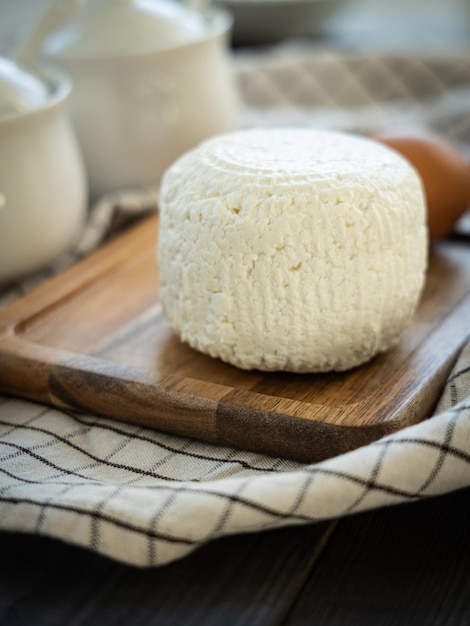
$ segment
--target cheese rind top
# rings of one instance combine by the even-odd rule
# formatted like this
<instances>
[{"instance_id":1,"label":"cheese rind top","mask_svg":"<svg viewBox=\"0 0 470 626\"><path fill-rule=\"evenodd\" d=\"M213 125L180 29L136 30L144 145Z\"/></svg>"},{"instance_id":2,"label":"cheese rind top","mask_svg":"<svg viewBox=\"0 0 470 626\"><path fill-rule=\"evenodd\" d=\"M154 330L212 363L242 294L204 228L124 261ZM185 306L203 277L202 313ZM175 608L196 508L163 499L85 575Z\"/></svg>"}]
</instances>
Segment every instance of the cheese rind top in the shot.
<instances>
[{"instance_id":1,"label":"cheese rind top","mask_svg":"<svg viewBox=\"0 0 470 626\"><path fill-rule=\"evenodd\" d=\"M394 151L372 140L337 132L296 129L245 130L211 138L176 161L164 175L160 192L159 260L162 307L175 332L193 348L244 369L314 372L351 369L396 344L415 311L424 284L427 258L427 237L425 202L421 182L413 167Z\"/></svg>"}]
</instances>

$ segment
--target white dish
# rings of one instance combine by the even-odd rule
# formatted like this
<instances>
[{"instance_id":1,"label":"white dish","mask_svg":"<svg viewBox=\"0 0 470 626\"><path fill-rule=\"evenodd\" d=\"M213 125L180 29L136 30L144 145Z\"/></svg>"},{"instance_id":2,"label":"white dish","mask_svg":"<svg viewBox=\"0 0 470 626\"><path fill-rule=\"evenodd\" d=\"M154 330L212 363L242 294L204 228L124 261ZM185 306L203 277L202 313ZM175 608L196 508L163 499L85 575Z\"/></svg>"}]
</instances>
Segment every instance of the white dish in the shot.
<instances>
[{"instance_id":1,"label":"white dish","mask_svg":"<svg viewBox=\"0 0 470 626\"><path fill-rule=\"evenodd\" d=\"M222 9L212 11L203 17L185 6L163 0L86 0L69 22L48 37L41 48L43 56L65 71L72 78L73 88L70 100L70 110L86 165L91 196L93 200L110 191L136 187L156 186L164 170L182 153L211 135L231 130L236 122L238 98L229 63L227 40L232 21L231 16Z\"/></svg>"},{"instance_id":2,"label":"white dish","mask_svg":"<svg viewBox=\"0 0 470 626\"><path fill-rule=\"evenodd\" d=\"M66 112L66 106L71 89L70 80L50 67L33 74L9 61L0 59L2 70L0 77L0 138L0 284L7 283L48 264L69 246L79 231L85 218L87 187L83 164L74 133Z\"/></svg>"}]
</instances>

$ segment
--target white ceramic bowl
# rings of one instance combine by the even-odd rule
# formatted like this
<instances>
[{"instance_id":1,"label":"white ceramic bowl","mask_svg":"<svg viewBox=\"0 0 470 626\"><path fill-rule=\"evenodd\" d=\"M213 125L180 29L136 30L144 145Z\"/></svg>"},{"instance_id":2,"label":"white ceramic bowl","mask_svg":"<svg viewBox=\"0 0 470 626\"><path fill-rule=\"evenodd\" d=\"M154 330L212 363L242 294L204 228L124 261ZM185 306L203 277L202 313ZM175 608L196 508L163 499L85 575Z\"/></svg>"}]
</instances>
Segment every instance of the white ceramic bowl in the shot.
<instances>
[{"instance_id":1,"label":"white ceramic bowl","mask_svg":"<svg viewBox=\"0 0 470 626\"><path fill-rule=\"evenodd\" d=\"M66 105L71 89L69 80L50 68L40 73L47 87L47 94L44 102L34 104L22 111L4 109L0 117L0 285L10 282L51 262L56 256L67 248L79 231L86 214L87 195L84 168L74 133L66 111Z\"/></svg>"},{"instance_id":2,"label":"white ceramic bowl","mask_svg":"<svg viewBox=\"0 0 470 626\"><path fill-rule=\"evenodd\" d=\"M177 43L173 41L162 47L158 38L145 51L140 45L134 52L127 44L120 49L119 38L104 51L91 45L93 39L87 30L84 34L83 45L78 48L56 45L68 40L59 33L53 36L44 46L44 55L62 68L72 79L74 87L70 103L70 109L86 164L91 196L95 198L109 191L132 187L157 185L163 172L180 154L211 135L231 130L236 123L238 108L238 97L229 62L227 39L232 23L231 16L225 11L219 9L210 13L204 20L204 29L201 36ZM116 17L112 7L106 2L108 19ZM140 21L131 41L139 41ZM119 33L115 29L114 39Z\"/></svg>"}]
</instances>

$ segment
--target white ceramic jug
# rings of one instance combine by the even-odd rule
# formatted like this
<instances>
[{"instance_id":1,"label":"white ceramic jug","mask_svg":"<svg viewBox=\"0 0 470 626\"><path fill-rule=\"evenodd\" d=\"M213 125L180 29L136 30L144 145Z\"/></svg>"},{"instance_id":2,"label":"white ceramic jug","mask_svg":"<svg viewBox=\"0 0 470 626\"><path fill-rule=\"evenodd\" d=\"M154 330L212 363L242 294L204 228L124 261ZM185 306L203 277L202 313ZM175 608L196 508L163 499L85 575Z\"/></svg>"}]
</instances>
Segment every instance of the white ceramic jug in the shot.
<instances>
[{"instance_id":1,"label":"white ceramic jug","mask_svg":"<svg viewBox=\"0 0 470 626\"><path fill-rule=\"evenodd\" d=\"M184 151L210 135L230 130L235 124L238 100L229 62L227 39L231 24L231 17L221 9L205 15L170 0L84 0L71 22L48 38L43 47L43 54L66 70L74 84L71 102L71 111L86 164L92 198L109 191L128 187L157 184L167 166Z\"/></svg>"},{"instance_id":2,"label":"white ceramic jug","mask_svg":"<svg viewBox=\"0 0 470 626\"><path fill-rule=\"evenodd\" d=\"M84 167L75 136L66 108L66 103L70 93L70 81L50 69L35 75L7 59L0 59L0 286L49 263L68 246L79 231L86 214L87 187Z\"/></svg>"}]
</instances>

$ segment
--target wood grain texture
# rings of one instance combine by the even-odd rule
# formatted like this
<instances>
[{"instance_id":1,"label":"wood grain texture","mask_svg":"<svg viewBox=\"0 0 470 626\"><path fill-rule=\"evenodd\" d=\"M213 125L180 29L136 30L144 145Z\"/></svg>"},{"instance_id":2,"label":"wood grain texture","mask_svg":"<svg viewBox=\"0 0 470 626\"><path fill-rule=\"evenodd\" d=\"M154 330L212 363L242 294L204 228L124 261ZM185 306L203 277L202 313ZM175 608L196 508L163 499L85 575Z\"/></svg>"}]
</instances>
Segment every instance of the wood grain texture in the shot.
<instances>
[{"instance_id":1,"label":"wood grain texture","mask_svg":"<svg viewBox=\"0 0 470 626\"><path fill-rule=\"evenodd\" d=\"M8 580L0 581L0 624L7 626L106 626L110 625L169 626L262 626L274 624L291 608L307 580L313 566L331 535L329 521L315 526L226 538L211 542L187 558L160 568L137 569L62 543L36 537L9 536L0 533L0 547L3 563L9 573Z\"/></svg>"},{"instance_id":2,"label":"wood grain texture","mask_svg":"<svg viewBox=\"0 0 470 626\"><path fill-rule=\"evenodd\" d=\"M321 560L313 571L285 626L309 626L314 623L324 626L363 626L367 623L376 626L412 625L417 626L468 626L470 622L470 545L468 531L470 523L470 490L466 489L440 498L360 514L340 522Z\"/></svg>"},{"instance_id":3,"label":"wood grain texture","mask_svg":"<svg viewBox=\"0 0 470 626\"><path fill-rule=\"evenodd\" d=\"M0 391L54 405L83 410L151 426L177 434L310 462L342 453L425 418L433 408L453 362L470 329L470 250L467 239L444 242L432 250L426 288L418 311L398 346L367 364L346 373L307 375L281 373L245 372L192 350L174 335L162 315L158 297L159 281L154 252L159 218L152 216L51 281L0 312Z\"/></svg>"}]
</instances>

